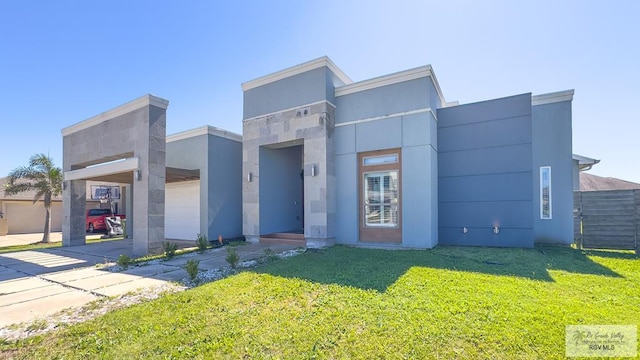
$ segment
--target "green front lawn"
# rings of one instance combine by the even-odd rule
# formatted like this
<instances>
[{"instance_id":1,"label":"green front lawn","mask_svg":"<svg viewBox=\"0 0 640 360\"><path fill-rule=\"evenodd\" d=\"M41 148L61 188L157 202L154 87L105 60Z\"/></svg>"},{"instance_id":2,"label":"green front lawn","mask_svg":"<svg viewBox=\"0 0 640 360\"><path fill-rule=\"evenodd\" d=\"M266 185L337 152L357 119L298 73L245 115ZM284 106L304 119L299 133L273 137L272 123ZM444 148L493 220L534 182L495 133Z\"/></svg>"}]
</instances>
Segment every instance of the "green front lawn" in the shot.
<instances>
[{"instance_id":1,"label":"green front lawn","mask_svg":"<svg viewBox=\"0 0 640 360\"><path fill-rule=\"evenodd\" d=\"M0 346L6 355L22 358L114 358L119 359L142 358L363 358L456 358L461 359L564 358L565 324L640 324L640 261L630 252L583 251L565 248L504 249L441 247L428 251L385 251L337 246L327 250L311 251L290 259L276 261L197 288L108 314L100 318L46 335Z\"/></svg>"}]
</instances>

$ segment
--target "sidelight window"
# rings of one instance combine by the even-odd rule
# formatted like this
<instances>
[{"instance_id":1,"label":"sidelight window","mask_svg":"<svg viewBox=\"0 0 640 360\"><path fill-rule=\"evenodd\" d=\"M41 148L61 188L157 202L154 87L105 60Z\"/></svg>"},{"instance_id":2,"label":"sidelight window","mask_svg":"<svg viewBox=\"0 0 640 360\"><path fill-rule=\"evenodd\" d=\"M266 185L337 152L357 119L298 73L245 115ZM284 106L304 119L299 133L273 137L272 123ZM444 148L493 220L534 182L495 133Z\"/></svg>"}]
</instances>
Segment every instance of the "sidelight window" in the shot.
<instances>
[{"instance_id":1,"label":"sidelight window","mask_svg":"<svg viewBox=\"0 0 640 360\"><path fill-rule=\"evenodd\" d=\"M541 219L552 219L552 208L551 185L551 166L545 166L540 168L540 215Z\"/></svg>"}]
</instances>

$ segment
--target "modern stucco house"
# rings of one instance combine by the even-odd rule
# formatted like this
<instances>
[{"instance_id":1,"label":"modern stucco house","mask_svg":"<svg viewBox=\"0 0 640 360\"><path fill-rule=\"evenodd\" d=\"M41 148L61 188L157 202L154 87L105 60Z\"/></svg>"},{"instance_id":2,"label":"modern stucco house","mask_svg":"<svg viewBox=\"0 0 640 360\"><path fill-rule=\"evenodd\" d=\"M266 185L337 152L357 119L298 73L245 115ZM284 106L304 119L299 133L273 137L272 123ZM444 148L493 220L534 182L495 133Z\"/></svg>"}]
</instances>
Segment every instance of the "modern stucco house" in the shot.
<instances>
[{"instance_id":1,"label":"modern stucco house","mask_svg":"<svg viewBox=\"0 0 640 360\"><path fill-rule=\"evenodd\" d=\"M582 162L572 157L571 105L574 90L539 95L521 94L469 104L446 102L431 65L420 67L355 83L326 56L242 84L243 96L243 136L207 126L167 137L165 132L167 100L148 95L62 130L64 147L64 199L63 244L72 245L85 242L80 222L85 206L79 200L88 180L126 183L127 217L133 226L134 253L159 252L165 238L183 238L199 232L214 238L219 234L228 237L243 235L250 242L286 241L313 247L341 244L403 248L431 248L439 244L454 245L530 247L537 243L569 244L573 241L572 198L574 174Z\"/></svg>"},{"instance_id":2,"label":"modern stucco house","mask_svg":"<svg viewBox=\"0 0 640 360\"><path fill-rule=\"evenodd\" d=\"M572 214L573 161L572 157L571 108L573 90L541 95L522 94L470 104L447 103L431 66L424 66L355 83L326 56L311 61L244 83L243 156L243 233L249 241L270 241L274 238L291 239L286 234L300 234L298 238L309 246L341 244L420 248L430 248L440 244L532 247L537 242L568 244L573 241Z\"/></svg>"}]
</instances>

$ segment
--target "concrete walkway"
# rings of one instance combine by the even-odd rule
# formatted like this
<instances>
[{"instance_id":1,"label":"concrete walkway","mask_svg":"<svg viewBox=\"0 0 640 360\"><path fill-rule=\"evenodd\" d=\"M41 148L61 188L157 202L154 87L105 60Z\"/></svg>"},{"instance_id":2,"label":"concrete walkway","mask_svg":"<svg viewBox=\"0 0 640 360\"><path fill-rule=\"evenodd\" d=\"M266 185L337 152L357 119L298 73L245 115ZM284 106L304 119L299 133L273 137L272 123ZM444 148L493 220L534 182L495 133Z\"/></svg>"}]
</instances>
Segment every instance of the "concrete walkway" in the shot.
<instances>
[{"instance_id":1,"label":"concrete walkway","mask_svg":"<svg viewBox=\"0 0 640 360\"><path fill-rule=\"evenodd\" d=\"M11 324L46 317L66 308L80 306L103 297L122 295L136 290L153 287L184 279L188 276L184 268L187 261L193 259L201 261L198 268L202 271L217 269L228 265L225 259L227 253L225 248L209 250L202 254L196 253L185 254L168 261L156 261L144 265L132 267L127 270L115 272L99 268L94 265L115 261L121 253L132 256L132 239L102 242L82 246L24 251L0 254L0 329ZM297 248L291 245L257 244L247 244L236 247L242 261L247 261L263 256L265 248L270 248L276 253Z\"/></svg>"}]
</instances>

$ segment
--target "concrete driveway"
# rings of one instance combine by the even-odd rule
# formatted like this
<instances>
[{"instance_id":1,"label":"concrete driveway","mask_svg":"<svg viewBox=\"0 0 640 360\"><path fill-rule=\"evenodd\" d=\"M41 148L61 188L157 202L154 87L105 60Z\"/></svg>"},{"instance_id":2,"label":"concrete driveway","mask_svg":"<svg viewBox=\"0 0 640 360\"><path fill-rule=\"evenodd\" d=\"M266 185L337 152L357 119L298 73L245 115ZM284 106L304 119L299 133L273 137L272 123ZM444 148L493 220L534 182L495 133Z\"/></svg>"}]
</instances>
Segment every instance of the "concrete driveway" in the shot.
<instances>
[{"instance_id":1,"label":"concrete driveway","mask_svg":"<svg viewBox=\"0 0 640 360\"><path fill-rule=\"evenodd\" d=\"M94 265L115 261L122 253L132 257L132 239L126 239L71 247L23 251L0 254L0 328L16 323L46 317L66 308L80 306L103 297L122 295L136 290L163 285L173 281L179 281L188 277L184 267L189 259L200 260L200 271L222 268L228 265L225 259L227 251L223 248L209 250L202 254L194 253L180 256L168 261L159 261L118 272L98 268ZM246 244L237 248L242 262L264 256L264 249L270 248L276 253L296 248L291 245Z\"/></svg>"},{"instance_id":2,"label":"concrete driveway","mask_svg":"<svg viewBox=\"0 0 640 360\"><path fill-rule=\"evenodd\" d=\"M0 248L5 247L21 245L27 245L37 243L41 241L44 233L31 233L29 234L12 234L8 235L0 236ZM50 242L54 243L62 241L62 232L51 232L50 235ZM96 233L92 234L88 233L86 236L87 240L93 239L97 239L101 238L102 234Z\"/></svg>"},{"instance_id":3,"label":"concrete driveway","mask_svg":"<svg viewBox=\"0 0 640 360\"><path fill-rule=\"evenodd\" d=\"M20 245L26 245L38 242L42 240L43 234L41 233L33 233L29 234L12 234L8 235L0 236L0 247L4 247ZM50 232L50 242L62 242L62 234L59 232Z\"/></svg>"}]
</instances>

